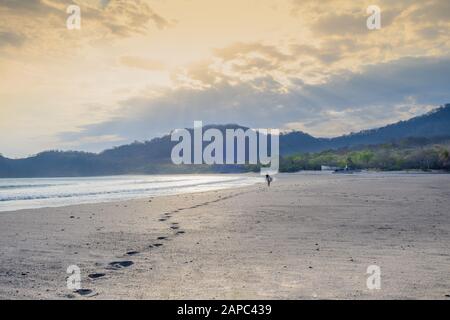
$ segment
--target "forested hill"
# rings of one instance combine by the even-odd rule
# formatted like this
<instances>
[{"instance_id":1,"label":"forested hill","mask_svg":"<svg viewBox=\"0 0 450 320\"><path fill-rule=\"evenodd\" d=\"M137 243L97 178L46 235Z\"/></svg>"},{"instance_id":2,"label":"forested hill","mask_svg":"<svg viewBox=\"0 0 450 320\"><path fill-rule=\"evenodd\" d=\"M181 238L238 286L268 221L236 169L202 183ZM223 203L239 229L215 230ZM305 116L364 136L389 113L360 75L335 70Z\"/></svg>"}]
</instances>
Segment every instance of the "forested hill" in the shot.
<instances>
[{"instance_id":1,"label":"forested hill","mask_svg":"<svg viewBox=\"0 0 450 320\"><path fill-rule=\"evenodd\" d=\"M171 150L175 143L170 140L170 136L166 135L146 142L138 142L106 150L98 154L73 151L48 151L23 159L10 159L0 156L0 177L39 177L103 175L126 174L165 173L196 172L239 172L246 169L241 166L196 166L192 165L182 166L173 165L170 158ZM450 137L450 103L424 115L375 129L368 130L332 138L317 138L299 131L285 133L280 136L280 153L284 157L294 154L316 152L346 148L365 145L374 145L392 142L411 137L424 138L435 138ZM235 125L216 125L208 127L215 127L222 131L228 128L246 128Z\"/></svg>"}]
</instances>

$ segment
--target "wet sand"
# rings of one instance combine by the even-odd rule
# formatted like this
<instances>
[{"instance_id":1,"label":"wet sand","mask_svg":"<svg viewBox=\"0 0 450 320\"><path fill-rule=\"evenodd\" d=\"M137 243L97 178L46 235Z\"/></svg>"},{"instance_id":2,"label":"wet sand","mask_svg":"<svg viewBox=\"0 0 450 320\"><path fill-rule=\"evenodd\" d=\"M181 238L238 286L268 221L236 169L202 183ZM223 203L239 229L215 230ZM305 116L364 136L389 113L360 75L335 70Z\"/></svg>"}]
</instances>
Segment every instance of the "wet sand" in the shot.
<instances>
[{"instance_id":1,"label":"wet sand","mask_svg":"<svg viewBox=\"0 0 450 320\"><path fill-rule=\"evenodd\" d=\"M0 298L5 299L450 299L450 175L414 174L370 174L342 175L305 173L289 175L278 175L270 189L261 184L240 189L142 199L122 202L27 210L0 213ZM67 267L77 265L81 271L83 291L74 292L66 287ZM368 265L378 265L381 270L381 289L369 290L366 285Z\"/></svg>"}]
</instances>

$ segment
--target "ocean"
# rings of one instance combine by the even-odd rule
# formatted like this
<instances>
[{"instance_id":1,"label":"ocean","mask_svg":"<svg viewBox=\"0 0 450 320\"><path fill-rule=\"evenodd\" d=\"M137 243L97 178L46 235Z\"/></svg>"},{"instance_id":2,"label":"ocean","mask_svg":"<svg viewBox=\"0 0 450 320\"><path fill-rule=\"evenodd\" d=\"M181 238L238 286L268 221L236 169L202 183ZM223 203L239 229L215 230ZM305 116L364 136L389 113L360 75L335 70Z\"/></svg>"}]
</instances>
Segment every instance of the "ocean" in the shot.
<instances>
[{"instance_id":1,"label":"ocean","mask_svg":"<svg viewBox=\"0 0 450 320\"><path fill-rule=\"evenodd\" d=\"M131 176L83 177L71 178L36 178L0 179L0 212L47 207L55 207L88 203L108 202L141 198L156 196L207 191L246 186L265 181L256 175L141 175Z\"/></svg>"}]
</instances>

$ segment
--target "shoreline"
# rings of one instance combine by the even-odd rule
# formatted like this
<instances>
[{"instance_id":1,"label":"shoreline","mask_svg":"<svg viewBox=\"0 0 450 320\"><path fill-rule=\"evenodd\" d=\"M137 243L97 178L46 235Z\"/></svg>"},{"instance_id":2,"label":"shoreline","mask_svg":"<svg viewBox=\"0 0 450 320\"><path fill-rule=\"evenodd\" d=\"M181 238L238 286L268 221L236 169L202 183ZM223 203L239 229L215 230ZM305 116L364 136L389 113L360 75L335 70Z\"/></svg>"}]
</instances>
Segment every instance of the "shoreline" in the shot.
<instances>
[{"instance_id":1,"label":"shoreline","mask_svg":"<svg viewBox=\"0 0 450 320\"><path fill-rule=\"evenodd\" d=\"M45 206L33 208L22 208L20 209L0 211L0 215L4 213L10 213L14 212L19 213L23 211L56 208L63 208L84 205L116 203L145 199L149 198L164 197L186 194L191 194L208 192L210 191L184 191L171 194L159 194L154 195L150 194L146 195L140 195L133 198L128 198L113 200L102 200L89 202L85 202L63 205L59 205ZM386 174L386 176L401 175L443 175L450 174L450 171L432 170L434 171L412 170L389 171L364 170L360 172L350 173L339 173L339 175L352 175L377 174L379 175ZM282 172L276 175L277 176L281 177L303 175L311 175L315 176L320 175L334 175L333 171L313 170L303 170L296 172ZM127 177L170 176L172 175L158 174L153 175L127 175L105 176L73 177L21 178L16 179L57 179L102 178ZM218 176L222 175L227 176L234 176L260 177L258 174L252 173L229 173L221 173L215 174L201 174L201 176ZM239 186L233 188L241 188L251 187L260 184L265 184L265 182L255 182L247 186ZM219 190L225 190L234 189L231 187L224 187L222 188L212 189L211 191ZM197 176L200 174L184 174L182 176ZM0 178L0 179L14 179L12 178Z\"/></svg>"},{"instance_id":2,"label":"shoreline","mask_svg":"<svg viewBox=\"0 0 450 320\"><path fill-rule=\"evenodd\" d=\"M25 179L21 183L13 179L0 179L0 189L2 193L0 197L0 214L6 212L16 212L22 210L65 207L76 205L102 203L116 202L182 194L186 194L236 188L244 186L249 186L261 183L263 179L258 175L245 174L241 175L234 174L230 175L197 175L160 175L156 176L140 175L94 177Z\"/></svg>"},{"instance_id":3,"label":"shoreline","mask_svg":"<svg viewBox=\"0 0 450 320\"><path fill-rule=\"evenodd\" d=\"M184 195L188 195L205 194L218 192L250 188L263 184L261 183L256 183L249 186L239 186L234 188L234 189L230 187L226 188L218 189L207 191L196 191L180 193L164 195L154 195L142 196L130 199L124 199L112 201L91 202L85 203L74 204L42 207L25 209L21 209L4 211L0 211L0 216L3 214L12 214L16 213L19 214L27 212L30 214L35 211L54 209L65 209L70 210L77 209L81 206L101 205L110 204L121 205L129 203L132 205L134 201L151 200L158 198L169 198Z\"/></svg>"},{"instance_id":4,"label":"shoreline","mask_svg":"<svg viewBox=\"0 0 450 320\"><path fill-rule=\"evenodd\" d=\"M5 212L0 213L0 298L7 299L340 299L447 299L450 289L448 274L450 267L450 217L449 208L450 180L448 175L395 175L387 177L368 175L297 175L279 175L270 189L261 184L239 188L112 202ZM92 290L76 294L66 287L67 268L70 264L80 267L82 288ZM366 286L367 266L380 265L382 272L381 290L369 290Z\"/></svg>"}]
</instances>

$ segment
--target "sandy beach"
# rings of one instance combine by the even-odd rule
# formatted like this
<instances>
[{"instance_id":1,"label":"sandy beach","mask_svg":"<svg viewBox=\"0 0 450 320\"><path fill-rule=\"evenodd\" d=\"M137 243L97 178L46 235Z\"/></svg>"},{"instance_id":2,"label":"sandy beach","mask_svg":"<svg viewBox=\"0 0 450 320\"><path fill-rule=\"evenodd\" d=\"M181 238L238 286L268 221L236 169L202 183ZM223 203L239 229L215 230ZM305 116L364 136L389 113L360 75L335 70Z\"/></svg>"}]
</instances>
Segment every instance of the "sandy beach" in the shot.
<instances>
[{"instance_id":1,"label":"sandy beach","mask_svg":"<svg viewBox=\"0 0 450 320\"><path fill-rule=\"evenodd\" d=\"M136 200L0 213L0 298L7 299L450 299L450 174L367 174L341 175L304 173L278 176L270 189L262 184L236 189L149 198ZM76 264L81 271L83 294L75 293L66 287L67 267ZM369 290L366 285L368 265L378 265L381 270L381 289Z\"/></svg>"}]
</instances>

